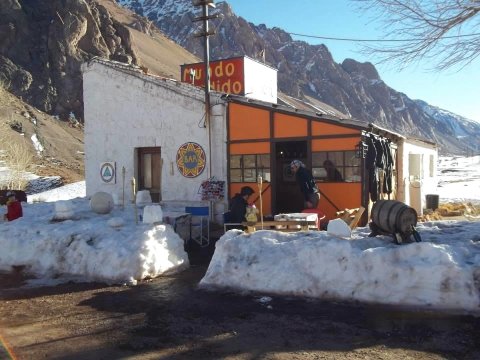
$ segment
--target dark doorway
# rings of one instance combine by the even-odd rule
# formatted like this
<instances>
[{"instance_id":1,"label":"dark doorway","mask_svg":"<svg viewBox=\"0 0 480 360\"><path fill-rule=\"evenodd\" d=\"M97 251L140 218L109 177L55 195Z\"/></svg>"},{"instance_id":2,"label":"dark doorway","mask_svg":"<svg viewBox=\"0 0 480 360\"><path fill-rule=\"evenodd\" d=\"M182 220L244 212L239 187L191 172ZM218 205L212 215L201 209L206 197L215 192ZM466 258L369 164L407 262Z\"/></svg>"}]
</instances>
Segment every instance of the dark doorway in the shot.
<instances>
[{"instance_id":1,"label":"dark doorway","mask_svg":"<svg viewBox=\"0 0 480 360\"><path fill-rule=\"evenodd\" d=\"M275 198L274 211L276 214L281 213L287 213L300 212L303 208L303 197L294 175L289 167L292 160L297 159L305 163L306 163L308 158L307 153L307 141L286 141L275 143L275 162L276 166L275 183Z\"/></svg>"},{"instance_id":2,"label":"dark doorway","mask_svg":"<svg viewBox=\"0 0 480 360\"><path fill-rule=\"evenodd\" d=\"M138 175L139 179L138 190L149 190L153 202L158 203L161 199L161 167L162 169L161 151L161 147L147 147L138 149Z\"/></svg>"}]
</instances>

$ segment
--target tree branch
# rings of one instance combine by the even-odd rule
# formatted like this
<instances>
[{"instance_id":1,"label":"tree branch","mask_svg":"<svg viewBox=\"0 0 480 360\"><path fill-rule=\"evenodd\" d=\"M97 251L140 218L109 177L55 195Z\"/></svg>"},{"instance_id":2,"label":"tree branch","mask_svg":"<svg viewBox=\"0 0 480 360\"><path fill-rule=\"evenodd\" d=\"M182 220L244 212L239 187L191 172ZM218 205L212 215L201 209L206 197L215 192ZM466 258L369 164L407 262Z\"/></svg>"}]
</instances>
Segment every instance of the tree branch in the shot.
<instances>
[{"instance_id":1,"label":"tree branch","mask_svg":"<svg viewBox=\"0 0 480 360\"><path fill-rule=\"evenodd\" d=\"M374 20L382 22L385 33L383 40L397 40L405 39L405 42L398 42L393 46L378 45L363 46L363 52L370 55L378 55L380 63L393 62L403 69L410 63L424 59L432 60L433 69L442 70L458 65L463 67L469 64L479 56L480 44L480 4L480 0L432 0L428 1L416 0L351 0L357 3L362 12L369 13L374 9L376 15Z\"/></svg>"}]
</instances>

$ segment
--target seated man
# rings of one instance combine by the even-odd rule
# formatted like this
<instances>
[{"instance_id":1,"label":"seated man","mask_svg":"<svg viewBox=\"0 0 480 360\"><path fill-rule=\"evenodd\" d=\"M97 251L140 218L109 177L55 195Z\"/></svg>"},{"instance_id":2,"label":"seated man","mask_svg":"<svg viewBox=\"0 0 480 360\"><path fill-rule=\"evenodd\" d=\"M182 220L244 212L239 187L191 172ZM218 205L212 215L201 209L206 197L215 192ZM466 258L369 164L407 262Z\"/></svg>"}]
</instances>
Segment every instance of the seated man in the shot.
<instances>
[{"instance_id":1,"label":"seated man","mask_svg":"<svg viewBox=\"0 0 480 360\"><path fill-rule=\"evenodd\" d=\"M231 200L230 206L230 210L228 222L235 223L240 223L246 221L245 214L246 216L246 211L248 204L248 198L255 192L252 188L248 186L241 187L241 192L236 194Z\"/></svg>"}]
</instances>

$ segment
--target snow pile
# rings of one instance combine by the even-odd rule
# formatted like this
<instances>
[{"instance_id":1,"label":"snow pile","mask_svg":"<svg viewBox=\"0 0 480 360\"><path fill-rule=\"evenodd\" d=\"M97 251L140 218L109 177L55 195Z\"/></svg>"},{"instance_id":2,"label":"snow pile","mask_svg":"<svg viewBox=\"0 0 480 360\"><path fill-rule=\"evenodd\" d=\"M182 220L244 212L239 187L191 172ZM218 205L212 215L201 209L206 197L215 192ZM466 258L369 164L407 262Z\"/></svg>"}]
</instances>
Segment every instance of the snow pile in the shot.
<instances>
[{"instance_id":1,"label":"snow pile","mask_svg":"<svg viewBox=\"0 0 480 360\"><path fill-rule=\"evenodd\" d=\"M163 218L163 213L162 209L160 205L148 205L144 208L143 217L143 222L148 224L152 224L156 222L161 222Z\"/></svg>"},{"instance_id":2,"label":"snow pile","mask_svg":"<svg viewBox=\"0 0 480 360\"><path fill-rule=\"evenodd\" d=\"M53 202L61 200L67 200L77 198L77 197L82 198L86 196L85 181L81 181L52 189L33 195L28 196L28 202Z\"/></svg>"},{"instance_id":3,"label":"snow pile","mask_svg":"<svg viewBox=\"0 0 480 360\"><path fill-rule=\"evenodd\" d=\"M114 209L109 215L99 215L92 212L86 199L71 200L71 206L66 202L53 204L47 203L23 204L24 217L11 222L0 222L0 270L10 271L13 265L26 265L25 271L40 277L76 276L84 281L127 282L134 283L138 280L157 276L166 272L181 270L188 265L188 257L184 249L184 242L169 225L158 225L136 224L132 206L124 210ZM75 220L58 221L60 214L71 213L75 209Z\"/></svg>"},{"instance_id":4,"label":"snow pile","mask_svg":"<svg viewBox=\"0 0 480 360\"><path fill-rule=\"evenodd\" d=\"M66 201L59 201L55 203L54 204L55 212L54 216L52 220L65 220L72 219L74 216L74 207L72 202L68 200L64 200Z\"/></svg>"},{"instance_id":5,"label":"snow pile","mask_svg":"<svg viewBox=\"0 0 480 360\"><path fill-rule=\"evenodd\" d=\"M480 311L480 222L430 222L417 226L424 242L396 246L389 236L368 237L370 232L368 228L357 228L353 233L351 240L340 239L321 232L284 233L272 231L258 231L250 235L237 230L228 231L217 243L215 252L205 277L201 281L200 286L206 288L219 288L275 294L376 303L467 311Z\"/></svg>"}]
</instances>

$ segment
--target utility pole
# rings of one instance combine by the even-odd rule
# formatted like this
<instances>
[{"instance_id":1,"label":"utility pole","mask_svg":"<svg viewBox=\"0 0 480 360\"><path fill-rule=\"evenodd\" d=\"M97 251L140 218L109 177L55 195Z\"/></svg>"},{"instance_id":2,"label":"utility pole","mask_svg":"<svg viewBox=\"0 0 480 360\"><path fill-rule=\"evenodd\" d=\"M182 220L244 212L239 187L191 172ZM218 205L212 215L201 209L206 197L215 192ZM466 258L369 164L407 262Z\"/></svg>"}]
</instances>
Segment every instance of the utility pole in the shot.
<instances>
[{"instance_id":1,"label":"utility pole","mask_svg":"<svg viewBox=\"0 0 480 360\"><path fill-rule=\"evenodd\" d=\"M205 123L208 128L209 157L208 172L208 179L212 178L212 138L211 133L212 129L210 111L210 74L209 67L210 69L209 46L209 36L214 35L216 31L210 31L208 21L218 17L218 15L209 15L208 11L210 7L215 8L214 0L193 0L193 5L197 7L202 6L202 16L193 19L194 22L199 21L203 21L203 31L195 35L197 37L204 37L204 60L205 82L204 86L205 94ZM213 211L213 204L211 200L209 202L209 208L210 220L213 220L214 216Z\"/></svg>"},{"instance_id":2,"label":"utility pole","mask_svg":"<svg viewBox=\"0 0 480 360\"><path fill-rule=\"evenodd\" d=\"M211 167L212 165L211 157L212 153L211 144L211 128L210 105L210 73L209 69L210 65L209 50L209 36L214 35L216 31L210 31L208 22L210 19L214 19L218 17L218 15L209 15L209 7L215 8L214 0L194 0L193 5L197 7L202 6L202 15L193 19L194 22L199 21L203 21L203 31L195 35L195 37L204 37L204 60L205 82L204 86L205 94L205 123L208 128L209 150L209 157L208 176L211 177L212 173Z\"/></svg>"}]
</instances>

